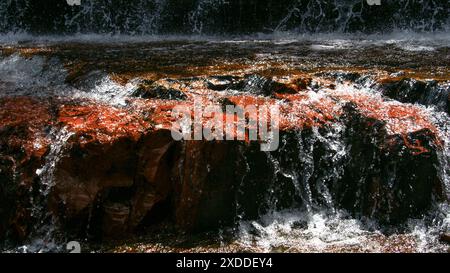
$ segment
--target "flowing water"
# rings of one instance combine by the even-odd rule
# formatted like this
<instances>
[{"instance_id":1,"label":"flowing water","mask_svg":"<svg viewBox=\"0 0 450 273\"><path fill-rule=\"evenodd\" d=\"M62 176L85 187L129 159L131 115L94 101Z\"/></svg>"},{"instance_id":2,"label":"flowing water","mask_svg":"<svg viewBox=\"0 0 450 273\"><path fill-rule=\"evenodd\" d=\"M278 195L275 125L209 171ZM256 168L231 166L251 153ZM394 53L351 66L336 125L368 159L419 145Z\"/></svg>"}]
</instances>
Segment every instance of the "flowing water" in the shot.
<instances>
[{"instance_id":1,"label":"flowing water","mask_svg":"<svg viewBox=\"0 0 450 273\"><path fill-rule=\"evenodd\" d=\"M449 4L446 0L431 0L427 1L409 0L382 0L380 6L369 6L366 0L299 0L263 1L251 0L247 1L231 0L187 0L182 2L174 0L135 0L131 1L117 0L97 1L87 0L81 1L81 5L68 6L66 2L57 0L40 2L29 0L8 0L0 2L0 32L14 32L29 31L39 33L87 33L142 34L198 34L253 33L257 32L268 33L275 31L287 31L300 33L311 32L382 32L406 29L412 31L431 31L447 29Z\"/></svg>"},{"instance_id":2,"label":"flowing water","mask_svg":"<svg viewBox=\"0 0 450 273\"><path fill-rule=\"evenodd\" d=\"M328 191L325 187L321 193L326 201L324 206L312 208L311 204L313 199L308 184L301 180L297 172L307 173L312 171L294 169L282 170L277 159L269 157L276 172L281 172L283 176L290 178L296 186L296 190L303 200L308 200L305 205L298 209L278 210L274 208L264 215L257 221L241 221L238 226L238 238L235 243L241 248L247 251L272 252L447 252L448 246L437 240L440 231L448 229L450 216L448 204L436 204L430 214L418 219L410 219L402 227L381 227L378 222L366 218L356 219L350 216L347 212L335 208ZM450 136L448 114L438 108L439 102L428 107L421 106L421 110L432 119L435 125L439 128L440 136L444 141L444 147L439 153L440 176L446 187L447 196L450 184L448 175L450 154L448 153ZM329 146L332 165L327 170L327 175L337 179L342 171L342 162L350 159L347 153L345 142L342 137L343 125L335 125L335 129L325 136L315 131L314 141L321 141ZM348 86L337 87L338 92L350 93L355 92L366 92L371 96L382 96L375 92L370 80L355 89ZM298 160L313 161L312 148L304 147L299 149L307 154L299 154ZM308 165L314 167L313 163Z\"/></svg>"}]
</instances>

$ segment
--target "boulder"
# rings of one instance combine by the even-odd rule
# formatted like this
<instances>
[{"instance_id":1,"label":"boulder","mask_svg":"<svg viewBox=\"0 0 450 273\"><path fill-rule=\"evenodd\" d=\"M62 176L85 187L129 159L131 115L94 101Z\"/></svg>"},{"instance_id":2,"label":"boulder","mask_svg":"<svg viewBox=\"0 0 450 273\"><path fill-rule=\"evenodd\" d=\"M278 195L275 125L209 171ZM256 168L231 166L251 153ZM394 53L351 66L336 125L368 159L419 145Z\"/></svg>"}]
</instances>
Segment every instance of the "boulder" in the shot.
<instances>
[{"instance_id":1,"label":"boulder","mask_svg":"<svg viewBox=\"0 0 450 273\"><path fill-rule=\"evenodd\" d=\"M424 80L417 80L409 78L403 78L399 80L395 79L387 79L382 82L380 86L383 94L388 97L401 102L422 104L428 106L434 106L438 109L450 113L449 95L450 93L450 85L431 80L426 81Z\"/></svg>"}]
</instances>

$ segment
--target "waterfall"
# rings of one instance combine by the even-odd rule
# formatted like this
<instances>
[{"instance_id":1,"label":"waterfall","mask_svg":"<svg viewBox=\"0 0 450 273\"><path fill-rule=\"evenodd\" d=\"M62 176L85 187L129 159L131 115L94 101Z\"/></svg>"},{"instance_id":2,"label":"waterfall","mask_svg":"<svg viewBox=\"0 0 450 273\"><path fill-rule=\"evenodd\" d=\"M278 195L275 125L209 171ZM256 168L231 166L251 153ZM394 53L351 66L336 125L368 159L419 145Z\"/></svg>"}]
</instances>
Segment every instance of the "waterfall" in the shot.
<instances>
[{"instance_id":1,"label":"waterfall","mask_svg":"<svg viewBox=\"0 0 450 273\"><path fill-rule=\"evenodd\" d=\"M189 0L180 2L175 0L135 0L131 1L115 0L98 1L90 0L83 0L80 5L69 6L65 0L47 0L38 2L30 0L8 0L0 2L0 33L25 32L36 34L63 34L86 33L140 35L145 34L202 34L213 35L267 33L284 31L298 33L312 33L325 32L348 33L356 32L373 33L397 31L445 31L448 27L449 3L445 0L427 0L423 1L411 0L383 0L379 6L369 5L366 0L288 0L276 1L272 0L262 1L251 0L247 1L233 0Z\"/></svg>"},{"instance_id":2,"label":"waterfall","mask_svg":"<svg viewBox=\"0 0 450 273\"><path fill-rule=\"evenodd\" d=\"M28 252L63 251L68 239L85 240L88 249L92 238L108 241L110 235L141 235L141 228L159 237L169 226L210 235L218 229L222 244L236 244L239 250L274 252L396 251L397 243L406 251L447 251L438 234L450 231L450 110L448 68L449 1L443 0L381 0L381 6L369 6L365 0L185 0L107 0L103 1L81 0L81 5L68 6L65 0L5 0L0 3L0 195L0 226L1 246L13 251ZM188 107L198 99L218 107L256 105L280 107L283 118L279 149L271 152L261 151L259 141L175 141L169 136L174 106Z\"/></svg>"},{"instance_id":3,"label":"waterfall","mask_svg":"<svg viewBox=\"0 0 450 273\"><path fill-rule=\"evenodd\" d=\"M54 177L55 168L60 158L63 156L65 147L69 138L74 134L64 128L60 130L55 130L51 133L53 140L49 152L41 169L36 170L36 173L39 178L38 195L32 199L31 203L32 205L32 211L31 216L35 219L36 224L32 233L30 236L30 241L26 243L28 244L17 247L18 251L28 253L63 251L64 246L60 243L65 240L62 239L61 232L57 227L57 222L49 212L46 205L48 202L49 195L55 182Z\"/></svg>"},{"instance_id":4,"label":"waterfall","mask_svg":"<svg viewBox=\"0 0 450 273\"><path fill-rule=\"evenodd\" d=\"M359 219L350 216L347 211L341 210L332 196L333 184L340 183L339 179L343 174L344 167L351 158L349 151L352 143L345 140L345 131L352 129L337 121L326 133L313 129L312 135L305 139L300 131L295 138L282 138L279 157L268 153L267 157L274 173L288 179L295 187L295 195L304 202L300 204L293 202L287 207L278 206L281 197L276 189L277 185L285 185L274 174L273 183L265 198L269 204L257 220L242 219L238 222L236 243L245 249L267 252L334 252L339 249L375 252L387 251L381 240L396 240L397 238L386 239L382 234L386 232L399 232L398 227L387 227L372 219L363 217ZM411 240L414 251L423 252L445 251L446 247L437 240L441 231L450 228L450 211L446 203L435 203L433 210L422 218L409 219L398 237L401 240ZM432 121L439 130L439 135L443 145L438 151L438 166L440 178L446 187L445 192L448 199L450 192L449 184L450 174L449 126L450 122L448 114L443 110L442 101L436 99L436 94L446 87L446 82L433 86L424 100L416 104ZM336 95L364 93L371 97L382 98L383 88L373 81L370 75L360 75L360 79L354 79L354 84L350 86L341 85L346 75L337 73L336 78ZM312 176L318 161L314 159L318 141L325 146L327 152L319 159L328 163L322 176ZM313 194L310 186L314 184L318 194ZM319 91L320 96L329 96L328 92ZM289 156L293 149L298 157ZM305 167L300 169L297 162L302 162ZM409 85L409 92L414 89L414 85ZM316 94L311 92L312 99ZM392 100L393 104L399 103ZM358 197L363 193L357 193Z\"/></svg>"}]
</instances>

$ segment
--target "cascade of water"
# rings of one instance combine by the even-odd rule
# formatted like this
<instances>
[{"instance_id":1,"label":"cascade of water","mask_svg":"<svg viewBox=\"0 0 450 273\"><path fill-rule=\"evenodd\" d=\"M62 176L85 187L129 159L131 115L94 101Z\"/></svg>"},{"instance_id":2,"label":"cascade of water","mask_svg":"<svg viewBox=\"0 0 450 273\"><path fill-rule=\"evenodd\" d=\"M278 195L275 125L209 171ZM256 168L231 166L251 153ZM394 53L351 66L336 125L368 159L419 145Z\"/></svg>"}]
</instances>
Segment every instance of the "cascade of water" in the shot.
<instances>
[{"instance_id":1,"label":"cascade of water","mask_svg":"<svg viewBox=\"0 0 450 273\"><path fill-rule=\"evenodd\" d=\"M290 244L310 246L314 250L326 250L329 246L344 247L356 244L364 246L368 234L379 236L375 223L355 220L345 213L337 210L332 190L333 185L338 181L349 158L349 148L351 140L346 139L348 130L343 120L336 120L330 125L320 128L313 126L311 130L297 131L293 135L283 136L279 152L265 153L269 169L274 173L264 200L268 207L260 220L251 222L243 220L239 223L245 243L255 232L258 236L258 246L267 251L283 247ZM76 79L73 87L65 84L67 72L62 64L56 59L47 59L41 56L26 57L16 54L0 59L0 83L14 87L2 88L2 92L12 91L8 95L31 95L29 90L55 90L60 93L49 93L50 96L63 94L70 98L86 98L114 106L125 105L125 98L135 91L138 82L133 80L123 87L104 72L94 71ZM437 168L449 194L450 184L450 131L448 114L444 112L448 84L439 84L419 103L427 106L418 108L420 114L426 114L438 129L439 137L443 142L442 149L437 149L438 163ZM349 85L344 75L338 75L332 89L319 85L300 92L307 97L303 102L305 107L326 99L342 101L336 107L342 110L346 103L345 97L356 97L361 94L379 101L387 99L368 76L364 75L353 84ZM41 182L41 198L45 199L54 182L54 170L71 134L64 130L50 132L53 142L43 168L38 170L38 175ZM428 226L420 218L419 221L411 221L411 232L421 243L418 249L428 250ZM279 195L278 186L292 186L293 193L287 210ZM39 230L50 243L53 232L50 223ZM40 217L43 202L35 201L35 217ZM385 102L383 106L397 106L406 104L394 100ZM244 158L244 170L251 171L251 158ZM448 214L441 222L438 227L450 225ZM372 251L377 250L379 246L370 245L362 250ZM247 198L250 194L241 188L238 194ZM238 212L246 209L237 202L235 207ZM243 175L241 184L245 184L245 180L252 177ZM443 206L440 212L448 213L448 207ZM412 121L409 129L414 130L416 125ZM268 56L260 54L262 62ZM414 88L414 82L410 81L409 88ZM389 116L380 118L388 122ZM37 244L50 244L41 240ZM237 219L242 219L244 215L239 214ZM261 240L265 236L270 240ZM296 235L299 240L292 240ZM393 183L391 178L387 183ZM46 214L41 218L46 220Z\"/></svg>"},{"instance_id":2,"label":"cascade of water","mask_svg":"<svg viewBox=\"0 0 450 273\"><path fill-rule=\"evenodd\" d=\"M199 0L197 3L195 8L189 14L189 22L191 26L192 32L196 34L200 34L203 33L203 29L205 22L209 19L209 15L210 11L216 11L223 5L228 4L226 0Z\"/></svg>"},{"instance_id":3,"label":"cascade of water","mask_svg":"<svg viewBox=\"0 0 450 273\"><path fill-rule=\"evenodd\" d=\"M179 2L172 0L144 0L126 1L118 0L96 1L89 0L81 1L81 6L68 6L64 0L55 3L49 0L42 3L29 0L8 0L0 2L0 32L65 33L129 34L133 35L148 34L171 34L175 33L196 34L217 34L277 31L288 31L300 33L311 32L382 32L396 30L427 31L444 30L448 28L448 15L450 8L447 1L384 0L380 6L369 6L365 0L335 0L331 1L313 0L284 0L277 3L273 1L203 0L194 0ZM44 15L41 10L50 10L52 16Z\"/></svg>"},{"instance_id":4,"label":"cascade of water","mask_svg":"<svg viewBox=\"0 0 450 273\"><path fill-rule=\"evenodd\" d=\"M17 251L24 252L29 252L34 253L38 252L61 251L63 247L59 241L57 225L55 224L55 220L48 210L46 206L50 192L55 183L54 176L55 169L60 159L64 152L65 147L68 140L73 134L64 128L59 130L54 129L50 134L53 140L50 146L50 150L41 169L36 170L40 183L37 185L39 194L31 199L32 211L31 215L37 222L30 236L30 241L25 245L19 247Z\"/></svg>"},{"instance_id":5,"label":"cascade of water","mask_svg":"<svg viewBox=\"0 0 450 273\"><path fill-rule=\"evenodd\" d=\"M323 132L316 128L312 128L312 134L305 138L300 131L295 139L283 137L281 141L280 153L277 155L267 153L268 160L274 171L274 175L273 188L279 183L279 176L290 180L295 189L295 194L303 202L303 206L306 211L311 211L315 208L323 206L329 208L333 208L333 201L330 192L330 188L339 178L342 174L343 162L347 156L346 149L347 149L343 134L345 128L344 124L336 123L329 127L327 131ZM272 191L266 199L273 203L270 206L271 210L276 210L280 196L276 196ZM291 158L288 156L292 150L292 141L296 142L294 148L296 156ZM311 186L319 193L320 204L317 203L318 199L314 195ZM317 153L317 147L323 149L322 153ZM326 165L326 171L323 169Z\"/></svg>"},{"instance_id":6,"label":"cascade of water","mask_svg":"<svg viewBox=\"0 0 450 273\"><path fill-rule=\"evenodd\" d=\"M268 159L273 167L274 173L289 179L295 186L295 192L304 202L303 206L286 209L277 209L277 198L271 190L267 199L272 204L271 208L257 220L243 220L238 223L237 242L244 248L256 249L260 251L304 251L308 252L327 251L334 251L338 249L356 249L360 251L386 251L386 242L392 241L392 245L397 240L410 240L411 251L430 252L446 250L446 246L438 242L439 233L450 226L448 205L439 203L434 204L436 208L422 219L410 219L407 223L407 228L397 237L385 237L380 226L377 222L363 218L359 220L350 217L347 213L336 208L328 187L334 183L343 173L342 168L349 159L348 149L351 144L345 141L344 133L346 129L344 124L335 122L331 128L324 133L314 128L312 133L307 140L298 133L296 148L299 156L287 164L283 157L289 157L287 151L293 148L292 143L293 139L282 138L280 147L282 158L272 154L268 154ZM438 160L440 176L446 186L447 199L449 198L450 164L450 144L449 126L450 122L448 114L437 107L432 105L427 107L417 106L426 114L439 130L439 137L443 142L442 148L438 150ZM356 83L349 85L343 85L344 75L337 75L336 80L336 89L328 92L319 91L319 95L326 96L349 96L361 93L381 99L383 95L370 76L362 76ZM329 163L323 176L314 176L310 175L318 165L314 153L317 148L316 142L326 146L326 152L321 157ZM317 206L317 195L312 194L310 184L315 184L314 188L319 189L320 195L324 201L325 206ZM435 99L440 87L436 87L436 92L430 92L427 102L434 101L439 106L440 100ZM279 182L275 174L272 187L276 186ZM298 168L297 162L301 162L306 166L302 169ZM399 104L392 100L391 104ZM305 182L305 178L313 181ZM328 184L324 181L333 181Z\"/></svg>"},{"instance_id":7,"label":"cascade of water","mask_svg":"<svg viewBox=\"0 0 450 273\"><path fill-rule=\"evenodd\" d=\"M163 13L166 8L167 0L139 1L135 1L130 5L121 5L116 1L109 0L107 1L83 1L81 8L74 13L65 14L65 28L78 33L91 32L109 33L118 34L122 33L133 34L152 34L157 33L160 27Z\"/></svg>"}]
</instances>

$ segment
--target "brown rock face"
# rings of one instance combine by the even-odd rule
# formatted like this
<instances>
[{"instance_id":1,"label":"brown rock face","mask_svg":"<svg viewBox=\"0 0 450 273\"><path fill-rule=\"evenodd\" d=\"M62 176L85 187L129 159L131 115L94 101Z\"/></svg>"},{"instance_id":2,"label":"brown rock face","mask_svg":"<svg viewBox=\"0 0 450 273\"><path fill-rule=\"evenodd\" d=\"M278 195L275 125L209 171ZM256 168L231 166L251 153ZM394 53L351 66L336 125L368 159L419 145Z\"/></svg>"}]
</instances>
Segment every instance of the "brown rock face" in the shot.
<instances>
[{"instance_id":1,"label":"brown rock face","mask_svg":"<svg viewBox=\"0 0 450 273\"><path fill-rule=\"evenodd\" d=\"M50 204L65 220L77 219L95 210L95 214L102 214L106 236L120 234L136 227L156 203L167 198L171 185L167 153L174 144L169 130L151 130L151 126L130 113L111 108L103 108L97 105L95 109L84 106L72 108L62 107L59 116L60 122L75 134L66 143L67 153L60 158L56 166L55 176L55 183Z\"/></svg>"},{"instance_id":2,"label":"brown rock face","mask_svg":"<svg viewBox=\"0 0 450 273\"><path fill-rule=\"evenodd\" d=\"M236 214L235 204L236 200L235 195L238 189L239 176L245 173L237 163L241 155L239 153L239 143L222 141L216 141L207 143L196 141L188 141L182 145L181 152L178 156L177 163L173 167L173 178L175 182L175 215L176 223L181 226L188 229L201 229L216 228L222 226L231 224Z\"/></svg>"}]
</instances>

